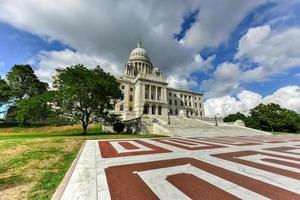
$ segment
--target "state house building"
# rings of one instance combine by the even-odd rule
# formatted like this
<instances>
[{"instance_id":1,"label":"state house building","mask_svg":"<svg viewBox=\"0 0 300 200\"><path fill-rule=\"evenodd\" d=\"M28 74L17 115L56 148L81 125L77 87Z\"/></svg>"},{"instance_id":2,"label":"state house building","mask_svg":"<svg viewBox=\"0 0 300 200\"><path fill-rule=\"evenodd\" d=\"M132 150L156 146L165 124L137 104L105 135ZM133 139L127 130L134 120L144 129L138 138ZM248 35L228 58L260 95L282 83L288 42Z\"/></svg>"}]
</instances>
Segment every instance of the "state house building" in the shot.
<instances>
[{"instance_id":1,"label":"state house building","mask_svg":"<svg viewBox=\"0 0 300 200\"><path fill-rule=\"evenodd\" d=\"M163 76L158 68L154 68L151 62L147 52L142 46L141 42L139 42L137 47L131 51L128 61L125 65L123 74L118 79L125 98L116 104L114 113L121 115L124 120L130 119L142 116L157 115L167 116L168 114L177 116L194 117L200 117L204 116L203 99L203 94L169 87L168 86L167 78Z\"/></svg>"}]
</instances>

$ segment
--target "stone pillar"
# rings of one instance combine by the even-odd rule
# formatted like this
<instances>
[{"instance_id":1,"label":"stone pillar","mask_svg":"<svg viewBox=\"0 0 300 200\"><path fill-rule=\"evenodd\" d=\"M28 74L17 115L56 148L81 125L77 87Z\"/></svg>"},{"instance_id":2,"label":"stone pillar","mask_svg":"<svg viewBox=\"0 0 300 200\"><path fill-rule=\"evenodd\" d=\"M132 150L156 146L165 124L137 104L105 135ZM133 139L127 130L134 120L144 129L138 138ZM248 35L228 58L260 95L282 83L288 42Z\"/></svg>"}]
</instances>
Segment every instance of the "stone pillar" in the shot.
<instances>
[{"instance_id":1,"label":"stone pillar","mask_svg":"<svg viewBox=\"0 0 300 200\"><path fill-rule=\"evenodd\" d=\"M157 88L159 87L155 86L155 100L158 100L158 89Z\"/></svg>"},{"instance_id":2,"label":"stone pillar","mask_svg":"<svg viewBox=\"0 0 300 200\"><path fill-rule=\"evenodd\" d=\"M149 99L151 99L151 85L149 85Z\"/></svg>"},{"instance_id":3,"label":"stone pillar","mask_svg":"<svg viewBox=\"0 0 300 200\"><path fill-rule=\"evenodd\" d=\"M164 101L167 101L167 92L167 88L162 89L164 90L164 94L163 92L164 97ZM168 103L169 102L167 102L167 103Z\"/></svg>"},{"instance_id":4,"label":"stone pillar","mask_svg":"<svg viewBox=\"0 0 300 200\"><path fill-rule=\"evenodd\" d=\"M142 98L140 99L145 99L145 84L141 84L141 90Z\"/></svg>"},{"instance_id":5,"label":"stone pillar","mask_svg":"<svg viewBox=\"0 0 300 200\"><path fill-rule=\"evenodd\" d=\"M147 114L152 115L152 106L153 105L149 104L148 112L150 112Z\"/></svg>"}]
</instances>

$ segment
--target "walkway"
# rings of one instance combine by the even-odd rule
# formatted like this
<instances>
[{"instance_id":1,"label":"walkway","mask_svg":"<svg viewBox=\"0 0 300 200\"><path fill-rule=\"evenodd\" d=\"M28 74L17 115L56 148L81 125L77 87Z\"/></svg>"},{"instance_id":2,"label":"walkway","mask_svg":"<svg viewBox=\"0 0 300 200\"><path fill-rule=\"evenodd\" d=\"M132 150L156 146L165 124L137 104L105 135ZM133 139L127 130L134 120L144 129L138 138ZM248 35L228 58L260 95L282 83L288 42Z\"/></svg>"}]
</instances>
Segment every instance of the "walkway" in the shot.
<instances>
[{"instance_id":1,"label":"walkway","mask_svg":"<svg viewBox=\"0 0 300 200\"><path fill-rule=\"evenodd\" d=\"M110 199L134 200L147 199L203 199L207 200L224 199L300 199L300 136L289 135L285 136L269 136L259 135L254 136L219 137L209 138L169 138L149 139L115 140L87 141L71 177L64 190L61 199L65 200L82 199L89 199L93 200Z\"/></svg>"}]
</instances>

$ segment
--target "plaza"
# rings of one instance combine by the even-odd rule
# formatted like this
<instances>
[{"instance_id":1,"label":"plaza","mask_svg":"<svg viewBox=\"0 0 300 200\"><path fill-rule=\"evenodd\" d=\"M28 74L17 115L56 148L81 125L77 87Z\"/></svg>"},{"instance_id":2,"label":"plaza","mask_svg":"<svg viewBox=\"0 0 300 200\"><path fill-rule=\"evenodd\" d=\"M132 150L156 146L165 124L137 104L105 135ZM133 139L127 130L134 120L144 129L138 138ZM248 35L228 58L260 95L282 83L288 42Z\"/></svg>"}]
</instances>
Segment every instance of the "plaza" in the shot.
<instances>
[{"instance_id":1,"label":"plaza","mask_svg":"<svg viewBox=\"0 0 300 200\"><path fill-rule=\"evenodd\" d=\"M293 135L272 136L268 135L254 135L252 136L200 137L176 137L145 139L101 140L88 140L84 146L64 180L54 195L52 199L132 199L243 199L300 199L300 137Z\"/></svg>"}]
</instances>

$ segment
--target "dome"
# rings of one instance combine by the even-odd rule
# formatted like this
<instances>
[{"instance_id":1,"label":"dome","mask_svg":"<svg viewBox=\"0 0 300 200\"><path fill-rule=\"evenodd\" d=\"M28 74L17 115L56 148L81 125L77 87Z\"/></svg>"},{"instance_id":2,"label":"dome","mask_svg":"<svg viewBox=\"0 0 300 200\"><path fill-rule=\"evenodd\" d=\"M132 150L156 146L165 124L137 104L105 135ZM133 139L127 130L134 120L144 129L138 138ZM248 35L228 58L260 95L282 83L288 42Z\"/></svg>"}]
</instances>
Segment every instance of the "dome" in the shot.
<instances>
[{"instance_id":1,"label":"dome","mask_svg":"<svg viewBox=\"0 0 300 200\"><path fill-rule=\"evenodd\" d=\"M150 63L150 61L147 51L142 47L142 43L140 42L139 41L137 48L133 49L131 52L129 56L129 61L140 60L145 61Z\"/></svg>"}]
</instances>

